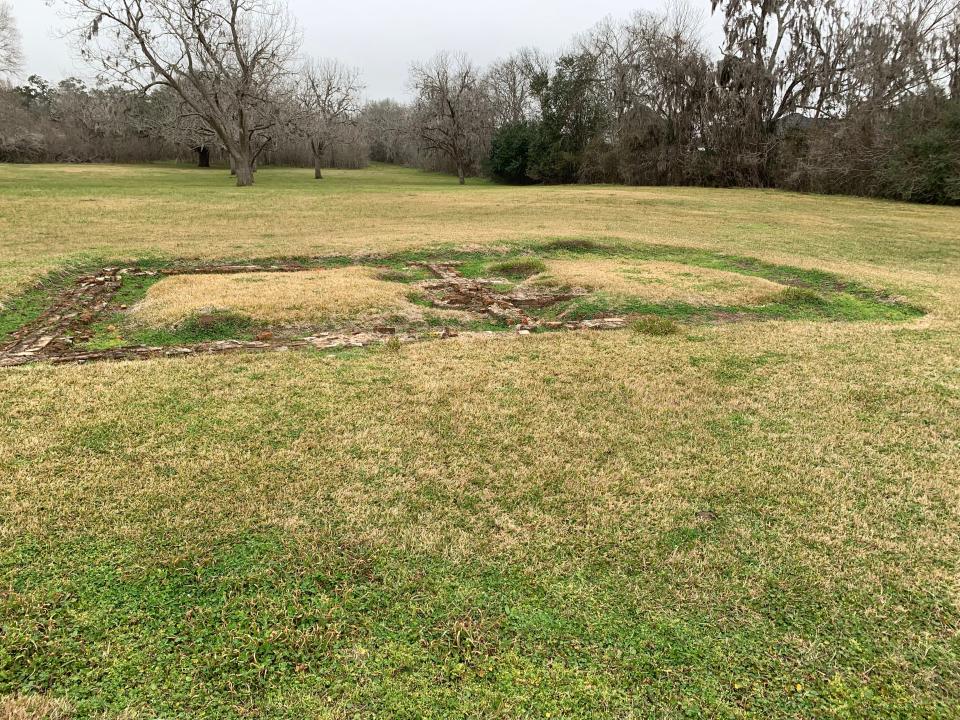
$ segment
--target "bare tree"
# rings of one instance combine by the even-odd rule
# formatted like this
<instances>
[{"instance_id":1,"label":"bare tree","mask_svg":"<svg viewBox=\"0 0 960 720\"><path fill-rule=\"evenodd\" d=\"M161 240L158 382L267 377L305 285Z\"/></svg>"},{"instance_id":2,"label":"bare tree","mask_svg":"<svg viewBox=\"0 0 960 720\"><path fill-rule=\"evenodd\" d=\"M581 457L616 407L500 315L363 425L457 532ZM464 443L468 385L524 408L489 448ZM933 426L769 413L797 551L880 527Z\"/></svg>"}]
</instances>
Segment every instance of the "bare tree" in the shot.
<instances>
[{"instance_id":1,"label":"bare tree","mask_svg":"<svg viewBox=\"0 0 960 720\"><path fill-rule=\"evenodd\" d=\"M19 71L22 61L22 55L19 32L10 6L7 0L0 0L0 79L5 75L12 75Z\"/></svg>"},{"instance_id":2,"label":"bare tree","mask_svg":"<svg viewBox=\"0 0 960 720\"><path fill-rule=\"evenodd\" d=\"M497 127L530 119L536 113L536 99L531 87L533 78L549 64L542 54L532 49L523 49L493 64L486 73L485 81L492 108L494 121Z\"/></svg>"},{"instance_id":3,"label":"bare tree","mask_svg":"<svg viewBox=\"0 0 960 720\"><path fill-rule=\"evenodd\" d=\"M322 162L325 154L336 139L344 136L344 130L350 125L355 125L360 108L360 94L363 88L358 70L346 67L337 60L309 60L302 69L297 95L304 110L303 127L309 140L314 163L316 180L322 179Z\"/></svg>"},{"instance_id":4,"label":"bare tree","mask_svg":"<svg viewBox=\"0 0 960 720\"><path fill-rule=\"evenodd\" d=\"M360 125L369 144L370 159L376 162L395 164L404 164L410 158L411 118L411 110L409 106L388 99L366 103L360 114Z\"/></svg>"},{"instance_id":5,"label":"bare tree","mask_svg":"<svg viewBox=\"0 0 960 720\"><path fill-rule=\"evenodd\" d=\"M862 103L888 107L935 86L946 84L955 53L951 53L951 35L960 5L956 0L882 0L853 6L834 0L713 0L713 8L724 8L726 41L721 81L756 101L760 120L771 124L796 111L817 116L840 116Z\"/></svg>"},{"instance_id":6,"label":"bare tree","mask_svg":"<svg viewBox=\"0 0 960 720\"><path fill-rule=\"evenodd\" d=\"M162 87L146 96L152 101L154 112L150 115L148 131L152 134L163 138L177 149L177 156L179 161L181 150L188 150L191 154L196 153L198 168L211 168L211 160L213 152L222 146L215 133L184 101L177 93L168 87Z\"/></svg>"},{"instance_id":7,"label":"bare tree","mask_svg":"<svg viewBox=\"0 0 960 720\"><path fill-rule=\"evenodd\" d=\"M947 74L947 81L950 97L956 99L960 98L960 5L954 11L952 20L949 24L941 43L941 50L945 65L945 70Z\"/></svg>"},{"instance_id":8,"label":"bare tree","mask_svg":"<svg viewBox=\"0 0 960 720\"><path fill-rule=\"evenodd\" d=\"M299 49L300 34L281 0L63 0L73 11L82 53L99 68L101 75L145 91L156 86L168 86L182 98L184 105L210 128L230 155L239 186L253 185L256 160L271 144L279 128L287 122L285 96L291 76L290 66Z\"/></svg>"},{"instance_id":9,"label":"bare tree","mask_svg":"<svg viewBox=\"0 0 960 720\"><path fill-rule=\"evenodd\" d=\"M960 53L958 30L960 19L960 3L956 0L883 0L861 7L850 21L855 38L841 83L842 101L838 107L838 115L856 108L875 110L894 107L935 87L949 89L954 79Z\"/></svg>"},{"instance_id":10,"label":"bare tree","mask_svg":"<svg viewBox=\"0 0 960 720\"><path fill-rule=\"evenodd\" d=\"M649 42L661 20L652 15L638 13L632 23L619 23L609 18L602 21L580 41L580 49L596 59L597 81L605 88L613 123L620 124L624 115L639 99L641 84L646 71L644 53L649 47Z\"/></svg>"},{"instance_id":11,"label":"bare tree","mask_svg":"<svg viewBox=\"0 0 960 720\"><path fill-rule=\"evenodd\" d=\"M609 136L605 157L587 159L599 164L604 178L650 183L683 181L702 134L702 107L711 87L710 63L702 46L702 18L698 12L683 3L673 3L663 13L637 12L625 23L603 22L581 41L581 48L596 58L597 78L607 105L606 131ZM618 170L615 177L608 171L614 167ZM615 157L609 157L611 148Z\"/></svg>"},{"instance_id":12,"label":"bare tree","mask_svg":"<svg viewBox=\"0 0 960 720\"><path fill-rule=\"evenodd\" d=\"M427 150L443 155L455 168L460 184L465 184L466 173L474 171L479 159L486 151L492 126L489 103L484 91L479 69L464 56L452 56L443 52L427 63L414 65L411 70L412 83L417 92L416 109L419 136Z\"/></svg>"},{"instance_id":13,"label":"bare tree","mask_svg":"<svg viewBox=\"0 0 960 720\"><path fill-rule=\"evenodd\" d=\"M708 111L715 120L710 131L714 148L729 163L722 173L724 182L767 185L771 182L771 166L776 156L779 129L799 116L827 116L838 100L856 31L846 4L840 0L712 0L713 10L723 10L725 39L722 58L717 69L717 88Z\"/></svg>"}]
</instances>

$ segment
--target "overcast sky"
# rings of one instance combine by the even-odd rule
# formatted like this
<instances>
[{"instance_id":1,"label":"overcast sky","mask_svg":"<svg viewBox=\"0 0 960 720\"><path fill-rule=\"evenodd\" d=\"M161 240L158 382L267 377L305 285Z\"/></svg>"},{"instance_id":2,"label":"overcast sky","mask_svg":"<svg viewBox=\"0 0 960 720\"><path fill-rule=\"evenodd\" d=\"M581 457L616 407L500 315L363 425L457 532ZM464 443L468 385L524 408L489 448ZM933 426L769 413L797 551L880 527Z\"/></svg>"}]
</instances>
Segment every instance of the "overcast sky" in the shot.
<instances>
[{"instance_id":1,"label":"overcast sky","mask_svg":"<svg viewBox=\"0 0 960 720\"><path fill-rule=\"evenodd\" d=\"M317 57L335 57L362 70L368 98L407 97L407 73L411 62L428 58L440 50L462 51L484 65L525 45L551 52L561 48L576 34L586 30L607 15L627 18L635 9L660 9L663 0L482 0L470 3L459 0L354 0L331 2L320 0L288 0L292 12L300 22L304 37L304 52ZM47 7L43 0L12 0L13 10L21 32L26 59L23 75L38 74L55 81L71 75L89 76L90 71L74 61L74 54L60 34L64 28L55 10ZM717 21L709 15L709 0L692 0L694 5L703 5L709 43L718 45Z\"/></svg>"}]
</instances>

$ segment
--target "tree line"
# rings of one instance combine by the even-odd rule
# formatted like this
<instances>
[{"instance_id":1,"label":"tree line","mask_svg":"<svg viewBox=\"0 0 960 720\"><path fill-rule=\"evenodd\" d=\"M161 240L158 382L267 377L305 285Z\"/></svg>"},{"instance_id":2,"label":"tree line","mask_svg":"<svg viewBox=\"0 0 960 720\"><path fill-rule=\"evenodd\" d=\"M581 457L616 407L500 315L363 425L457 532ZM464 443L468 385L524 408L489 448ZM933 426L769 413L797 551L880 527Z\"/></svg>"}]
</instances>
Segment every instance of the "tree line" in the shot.
<instances>
[{"instance_id":1,"label":"tree line","mask_svg":"<svg viewBox=\"0 0 960 720\"><path fill-rule=\"evenodd\" d=\"M218 156L231 165L240 185L253 184L257 163L312 165L319 179L325 166L358 167L371 160L451 172L462 181L481 174L508 183L617 183L767 187L885 197L932 203L960 203L960 0L712 0L711 10L723 20L723 43L717 54L704 42L702 17L688 6L672 5L662 12L639 12L624 21L605 20L553 55L525 48L484 69L460 54L443 53L411 67L412 100L363 102L360 73L334 60L304 60L300 31L281 0L60 0L73 19L74 38L83 56L97 68L100 84L93 89L71 79L53 87L38 79L0 92L0 160L157 160L194 152L201 163ZM4 49L3 13L0 9L0 64Z\"/></svg>"}]
</instances>

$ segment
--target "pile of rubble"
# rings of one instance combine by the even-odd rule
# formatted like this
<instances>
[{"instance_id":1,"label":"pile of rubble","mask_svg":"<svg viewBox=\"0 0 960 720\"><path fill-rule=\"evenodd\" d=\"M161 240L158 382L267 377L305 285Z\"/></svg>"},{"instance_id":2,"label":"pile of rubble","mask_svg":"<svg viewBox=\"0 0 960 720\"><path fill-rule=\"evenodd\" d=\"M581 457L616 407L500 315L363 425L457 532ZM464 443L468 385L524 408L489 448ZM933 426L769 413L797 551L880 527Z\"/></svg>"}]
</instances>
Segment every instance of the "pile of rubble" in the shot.
<instances>
[{"instance_id":1,"label":"pile of rubble","mask_svg":"<svg viewBox=\"0 0 960 720\"><path fill-rule=\"evenodd\" d=\"M435 264L424 263L420 265L437 277L419 285L429 296L432 304L442 308L471 311L484 314L502 324L527 333L539 329L559 330L564 329L616 329L624 327L626 323L625 318L605 318L573 322L545 321L530 316L525 309L549 307L587 294L586 289L576 288L566 290L528 286L518 286L505 293L496 291L496 287L505 283L503 279L465 278L453 263Z\"/></svg>"}]
</instances>

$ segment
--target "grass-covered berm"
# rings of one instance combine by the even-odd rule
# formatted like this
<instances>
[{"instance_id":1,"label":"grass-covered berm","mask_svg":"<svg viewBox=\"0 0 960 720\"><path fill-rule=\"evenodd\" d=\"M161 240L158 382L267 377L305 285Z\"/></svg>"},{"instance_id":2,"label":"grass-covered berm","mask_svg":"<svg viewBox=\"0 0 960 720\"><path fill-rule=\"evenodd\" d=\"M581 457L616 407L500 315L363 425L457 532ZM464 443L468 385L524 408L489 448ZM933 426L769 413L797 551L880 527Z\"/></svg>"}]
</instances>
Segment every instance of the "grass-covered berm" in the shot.
<instances>
[{"instance_id":1,"label":"grass-covered berm","mask_svg":"<svg viewBox=\"0 0 960 720\"><path fill-rule=\"evenodd\" d=\"M245 354L61 366L39 363L0 370L0 717L86 720L374 718L956 718L960 692L960 210L762 191L607 187L511 188L380 167L312 180L308 171L263 169L254 188L234 189L223 172L164 167L0 167L0 291L8 301L2 328L28 320L70 269L126 260L157 263L410 254L446 247L469 278L498 273L509 283L535 284L545 276L595 286L597 302L635 317L625 330L479 334L348 351ZM774 304L796 311L717 318L689 307L766 302L764 281L789 286ZM639 299L623 300L625 281L640 283ZM561 312L586 314L585 300L573 300Z\"/></svg>"}]
</instances>

